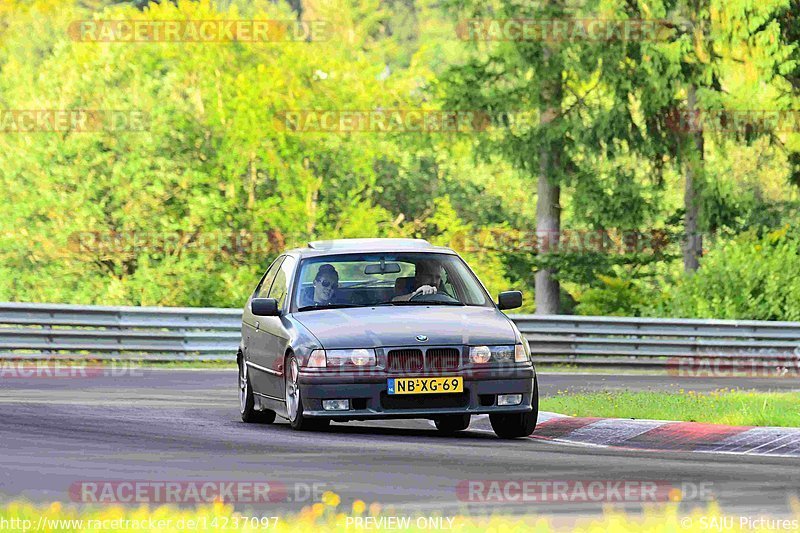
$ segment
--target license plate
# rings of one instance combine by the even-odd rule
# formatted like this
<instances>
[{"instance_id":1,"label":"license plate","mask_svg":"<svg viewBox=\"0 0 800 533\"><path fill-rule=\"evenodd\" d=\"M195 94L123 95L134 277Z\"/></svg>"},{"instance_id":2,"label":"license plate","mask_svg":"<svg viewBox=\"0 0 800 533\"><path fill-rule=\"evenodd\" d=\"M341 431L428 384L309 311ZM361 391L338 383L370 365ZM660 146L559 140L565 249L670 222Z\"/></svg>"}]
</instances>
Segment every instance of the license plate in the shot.
<instances>
[{"instance_id":1,"label":"license plate","mask_svg":"<svg viewBox=\"0 0 800 533\"><path fill-rule=\"evenodd\" d=\"M416 394L439 393L458 393L463 392L463 377L422 377L420 378L392 378L388 379L388 394Z\"/></svg>"}]
</instances>

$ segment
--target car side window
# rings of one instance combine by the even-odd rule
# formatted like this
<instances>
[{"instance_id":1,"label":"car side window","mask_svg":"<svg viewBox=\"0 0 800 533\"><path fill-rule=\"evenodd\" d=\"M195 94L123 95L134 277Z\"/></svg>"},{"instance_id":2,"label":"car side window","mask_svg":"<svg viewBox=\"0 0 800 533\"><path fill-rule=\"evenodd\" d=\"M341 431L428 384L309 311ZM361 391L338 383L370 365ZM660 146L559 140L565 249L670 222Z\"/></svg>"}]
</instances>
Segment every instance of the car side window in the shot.
<instances>
[{"instance_id":1,"label":"car side window","mask_svg":"<svg viewBox=\"0 0 800 533\"><path fill-rule=\"evenodd\" d=\"M254 298L266 298L273 282L285 257L281 256L273 262L254 292Z\"/></svg>"},{"instance_id":2,"label":"car side window","mask_svg":"<svg viewBox=\"0 0 800 533\"><path fill-rule=\"evenodd\" d=\"M279 269L269 292L269 298L275 298L278 302L279 309L284 307L283 306L287 295L288 281L292 277L296 261L292 258L288 256Z\"/></svg>"}]
</instances>

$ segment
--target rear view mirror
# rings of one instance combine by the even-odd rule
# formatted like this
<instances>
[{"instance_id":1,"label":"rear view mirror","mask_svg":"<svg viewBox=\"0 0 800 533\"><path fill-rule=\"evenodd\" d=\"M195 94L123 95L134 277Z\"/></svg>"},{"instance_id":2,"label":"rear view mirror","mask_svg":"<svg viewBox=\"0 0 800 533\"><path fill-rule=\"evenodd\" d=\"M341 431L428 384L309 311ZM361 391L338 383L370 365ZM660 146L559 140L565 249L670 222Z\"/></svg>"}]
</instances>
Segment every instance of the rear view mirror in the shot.
<instances>
[{"instance_id":1,"label":"rear view mirror","mask_svg":"<svg viewBox=\"0 0 800 533\"><path fill-rule=\"evenodd\" d=\"M521 307L523 302L522 293L519 291L504 291L499 294L498 299L498 306L500 310L512 309L516 308Z\"/></svg>"},{"instance_id":2,"label":"rear view mirror","mask_svg":"<svg viewBox=\"0 0 800 533\"><path fill-rule=\"evenodd\" d=\"M278 305L278 301L274 298L254 298L251 302L251 310L254 315L259 316L279 316L280 312Z\"/></svg>"},{"instance_id":3,"label":"rear view mirror","mask_svg":"<svg viewBox=\"0 0 800 533\"><path fill-rule=\"evenodd\" d=\"M383 263L378 264L370 264L365 267L364 273L368 275L388 274L401 272L401 266L397 263Z\"/></svg>"}]
</instances>

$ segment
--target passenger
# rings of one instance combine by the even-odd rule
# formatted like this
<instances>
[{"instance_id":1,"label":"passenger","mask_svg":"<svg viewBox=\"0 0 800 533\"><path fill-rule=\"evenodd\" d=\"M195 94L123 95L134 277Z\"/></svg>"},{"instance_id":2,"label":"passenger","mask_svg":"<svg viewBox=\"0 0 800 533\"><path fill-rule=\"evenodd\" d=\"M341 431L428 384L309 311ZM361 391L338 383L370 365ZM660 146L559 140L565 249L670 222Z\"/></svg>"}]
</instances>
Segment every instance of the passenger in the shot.
<instances>
[{"instance_id":1,"label":"passenger","mask_svg":"<svg viewBox=\"0 0 800 533\"><path fill-rule=\"evenodd\" d=\"M300 307L315 306L322 306L329 305L332 301L338 286L339 275L334 266L330 264L322 264L319 268L313 283L312 290L305 291L304 297Z\"/></svg>"}]
</instances>

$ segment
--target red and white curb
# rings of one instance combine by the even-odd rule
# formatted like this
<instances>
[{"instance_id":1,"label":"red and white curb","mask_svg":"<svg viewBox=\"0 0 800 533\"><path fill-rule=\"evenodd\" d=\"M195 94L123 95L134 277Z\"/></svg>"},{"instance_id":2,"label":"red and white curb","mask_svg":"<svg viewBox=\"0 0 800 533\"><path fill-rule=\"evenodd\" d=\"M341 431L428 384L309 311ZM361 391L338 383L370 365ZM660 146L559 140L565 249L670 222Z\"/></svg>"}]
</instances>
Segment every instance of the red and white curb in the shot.
<instances>
[{"instance_id":1,"label":"red and white curb","mask_svg":"<svg viewBox=\"0 0 800 533\"><path fill-rule=\"evenodd\" d=\"M550 416L540 422L531 438L559 442L631 450L695 452L777 457L800 457L800 428L770 427L745 427L673 421L593 418L557 416Z\"/></svg>"},{"instance_id":2,"label":"red and white curb","mask_svg":"<svg viewBox=\"0 0 800 533\"><path fill-rule=\"evenodd\" d=\"M711 424L654 420L620 419L573 417L547 412L540 412L537 427L531 439L571 444L624 450L694 452L776 457L800 457L800 428L772 427L742 427ZM488 416L480 415L473 418L470 430L491 431Z\"/></svg>"}]
</instances>

